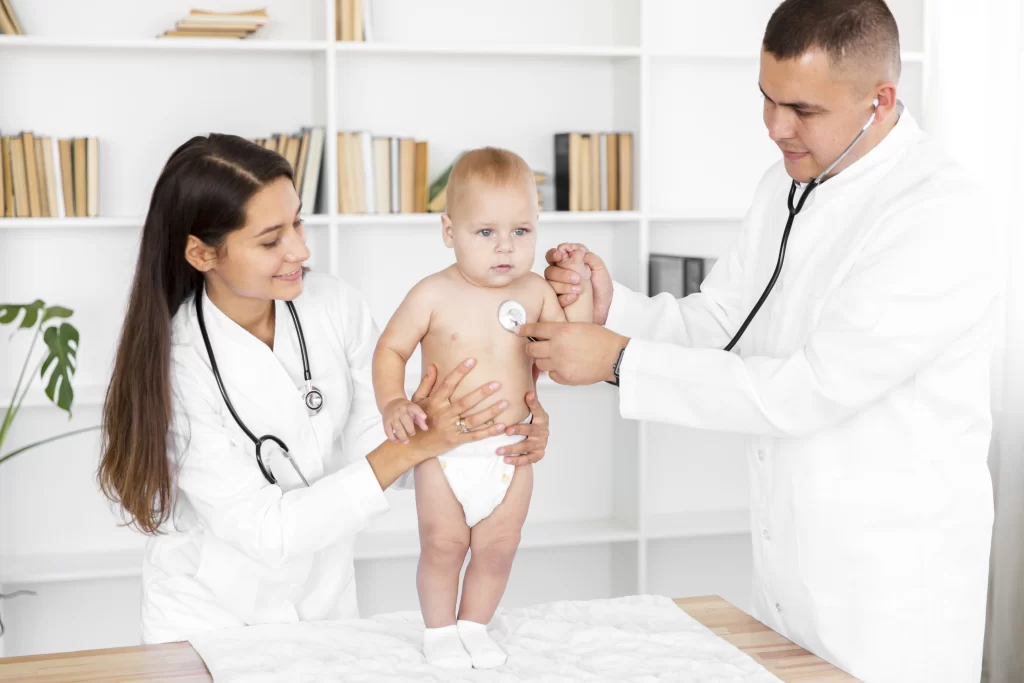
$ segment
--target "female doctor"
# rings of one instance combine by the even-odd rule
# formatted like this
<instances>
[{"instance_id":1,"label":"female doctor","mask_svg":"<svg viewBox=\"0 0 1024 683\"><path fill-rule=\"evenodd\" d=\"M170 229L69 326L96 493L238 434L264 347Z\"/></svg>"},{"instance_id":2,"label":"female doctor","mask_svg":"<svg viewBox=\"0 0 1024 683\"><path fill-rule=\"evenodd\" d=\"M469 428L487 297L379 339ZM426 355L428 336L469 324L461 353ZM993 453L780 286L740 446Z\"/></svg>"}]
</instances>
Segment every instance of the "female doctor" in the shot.
<instances>
[{"instance_id":1,"label":"female doctor","mask_svg":"<svg viewBox=\"0 0 1024 683\"><path fill-rule=\"evenodd\" d=\"M353 562L355 535L389 508L383 491L408 469L464 443L503 433L524 435L524 440L495 454L516 465L540 460L547 442L547 416L532 393L526 396L535 417L533 424L507 428L499 419L506 403L485 404L498 385L493 382L449 401L473 364L470 358L431 392L436 372L432 366L413 397L427 417L407 442L387 441L372 391L371 360L378 333L366 303L354 289L338 279L302 268L308 256L291 168L283 157L241 138L217 134L190 139L172 154L156 184L142 235L139 258L104 409L102 458L98 474L103 493L121 506L130 523L149 535L143 566L142 639L147 643L183 640L201 631L259 623L358 617Z\"/></svg>"}]
</instances>

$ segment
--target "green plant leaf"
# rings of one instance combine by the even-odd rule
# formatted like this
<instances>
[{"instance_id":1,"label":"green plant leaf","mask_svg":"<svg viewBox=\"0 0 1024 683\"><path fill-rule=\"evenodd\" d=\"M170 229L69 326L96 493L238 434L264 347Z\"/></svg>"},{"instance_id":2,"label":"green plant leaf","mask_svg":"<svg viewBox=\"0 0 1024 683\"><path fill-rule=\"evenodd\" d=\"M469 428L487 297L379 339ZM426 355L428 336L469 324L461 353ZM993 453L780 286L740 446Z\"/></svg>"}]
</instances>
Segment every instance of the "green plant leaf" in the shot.
<instances>
[{"instance_id":1,"label":"green plant leaf","mask_svg":"<svg viewBox=\"0 0 1024 683\"><path fill-rule=\"evenodd\" d=\"M31 304L0 304L0 324L9 324L15 321L22 310L25 314L19 327L23 329L29 329L35 326L40 312L44 306L43 300L37 300Z\"/></svg>"},{"instance_id":2,"label":"green plant leaf","mask_svg":"<svg viewBox=\"0 0 1024 683\"><path fill-rule=\"evenodd\" d=\"M73 310L60 306L51 306L44 309L43 314L42 323L44 324L48 321L54 318L69 318L73 314Z\"/></svg>"},{"instance_id":3,"label":"green plant leaf","mask_svg":"<svg viewBox=\"0 0 1024 683\"><path fill-rule=\"evenodd\" d=\"M67 322L47 328L44 334L44 340L50 352L43 361L40 371L40 377L45 380L47 372L50 371L50 377L45 390L47 396L60 408L66 411L71 417L71 407L74 397L71 378L76 369L76 356L78 348L79 334L76 328Z\"/></svg>"}]
</instances>

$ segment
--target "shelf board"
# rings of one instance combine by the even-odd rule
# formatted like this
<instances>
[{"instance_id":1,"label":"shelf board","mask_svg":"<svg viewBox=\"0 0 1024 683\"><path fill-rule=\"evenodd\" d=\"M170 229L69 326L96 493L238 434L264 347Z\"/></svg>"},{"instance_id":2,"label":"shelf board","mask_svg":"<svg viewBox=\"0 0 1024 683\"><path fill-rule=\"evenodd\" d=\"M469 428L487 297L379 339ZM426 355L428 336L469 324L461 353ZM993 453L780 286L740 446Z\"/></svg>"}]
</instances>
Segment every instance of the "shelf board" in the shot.
<instances>
[{"instance_id":1,"label":"shelf board","mask_svg":"<svg viewBox=\"0 0 1024 683\"><path fill-rule=\"evenodd\" d=\"M101 407L105 397L106 387L101 385L83 385L75 388L75 396L72 410L83 407ZM45 396L42 386L36 383L29 391L22 405L22 409L37 408L56 408L52 402ZM537 382L537 390L545 390L553 388L564 388L570 385L562 385L553 381L546 373L542 373ZM0 394L0 411L6 410L9 399L13 392L13 387L5 387ZM418 386L418 381L406 381L406 391L410 396Z\"/></svg>"},{"instance_id":2,"label":"shelf board","mask_svg":"<svg viewBox=\"0 0 1024 683\"><path fill-rule=\"evenodd\" d=\"M349 42L314 40L288 40L253 38L245 39L161 38L110 38L39 36L35 35L17 36L0 36L0 48L78 49L83 50L149 50L269 52L289 52L310 53L330 51L341 55L402 55L428 57L435 56L522 57L616 59L646 56L669 60L706 62L755 61L760 57L758 52L687 53L671 49L645 48L638 46L526 45L450 45L404 44L380 42ZM925 53L921 51L903 51L902 61L921 63L925 62Z\"/></svg>"},{"instance_id":3,"label":"shelf board","mask_svg":"<svg viewBox=\"0 0 1024 683\"><path fill-rule=\"evenodd\" d=\"M707 53L693 53L683 52L671 49L650 48L643 50L642 54L658 59L672 61L690 61L703 63L714 62L754 62L760 60L760 52L729 52ZM923 63L925 59L925 53L921 51L902 51L901 60L907 63Z\"/></svg>"},{"instance_id":4,"label":"shelf board","mask_svg":"<svg viewBox=\"0 0 1024 683\"><path fill-rule=\"evenodd\" d=\"M102 406L105 396L106 386L94 385L83 385L74 388L74 400L72 406L73 411L83 406ZM37 408L48 408L59 410L44 393L44 384L36 377L22 404L20 409ZM3 388L0 392L0 412L7 410L9 400L13 394L13 386Z\"/></svg>"},{"instance_id":5,"label":"shelf board","mask_svg":"<svg viewBox=\"0 0 1024 683\"><path fill-rule=\"evenodd\" d=\"M45 554L18 556L0 556L0 584L41 583L134 577L141 576L143 557L143 548L96 552L88 552L65 554Z\"/></svg>"},{"instance_id":6,"label":"shelf board","mask_svg":"<svg viewBox=\"0 0 1024 683\"><path fill-rule=\"evenodd\" d=\"M639 531L615 520L578 520L580 521L527 522L522 532L521 549L553 547L568 547L618 542L638 541ZM398 530L394 531L365 531L358 536L356 542L356 560L397 559L419 557L419 539L417 530Z\"/></svg>"},{"instance_id":7,"label":"shelf board","mask_svg":"<svg viewBox=\"0 0 1024 683\"><path fill-rule=\"evenodd\" d=\"M588 58L602 59L639 57L642 53L640 46L584 46L562 45L452 45L404 44L380 42L333 42L333 49L337 54L350 55L405 55L420 56L537 57Z\"/></svg>"},{"instance_id":8,"label":"shelf board","mask_svg":"<svg viewBox=\"0 0 1024 683\"><path fill-rule=\"evenodd\" d=\"M102 217L40 218L0 218L0 229L85 229L108 228L141 228L145 220L143 216ZM301 216L306 225L319 226L329 224L330 217L323 214Z\"/></svg>"},{"instance_id":9,"label":"shelf board","mask_svg":"<svg viewBox=\"0 0 1024 683\"><path fill-rule=\"evenodd\" d=\"M343 227L382 226L387 225L421 225L440 226L441 213L406 213L404 214L341 214L330 218L334 224ZM639 212L627 211L593 211L581 212L559 211L541 211L540 216L540 225L575 224L608 223L623 223L638 222L642 216Z\"/></svg>"},{"instance_id":10,"label":"shelf board","mask_svg":"<svg viewBox=\"0 0 1024 683\"><path fill-rule=\"evenodd\" d=\"M670 213L652 213L647 216L649 223L670 223L704 221L742 221L745 215L745 209L721 208L698 208Z\"/></svg>"},{"instance_id":11,"label":"shelf board","mask_svg":"<svg viewBox=\"0 0 1024 683\"><path fill-rule=\"evenodd\" d=\"M745 507L739 509L703 510L655 515L645 520L643 536L648 539L680 539L732 535L741 535L750 533L749 512Z\"/></svg>"},{"instance_id":12,"label":"shelf board","mask_svg":"<svg viewBox=\"0 0 1024 683\"><path fill-rule=\"evenodd\" d=\"M73 49L84 50L152 50L205 51L274 52L325 52L329 44L327 41L302 40L231 39L203 38L137 38L131 39L109 38L43 36L26 35L24 36L0 36L0 49L11 48Z\"/></svg>"},{"instance_id":13,"label":"shelf board","mask_svg":"<svg viewBox=\"0 0 1024 683\"><path fill-rule=\"evenodd\" d=\"M569 547L637 541L643 538L655 540L678 539L747 534L749 530L748 513L743 509L713 511L697 511L654 516L648 521L644 534L631 525L612 519L527 522L523 530L520 549L538 548ZM17 556L0 556L0 584L27 584L137 577L141 575L144 548L62 554L40 554ZM365 531L357 536L355 558L362 561L388 559L415 558L419 553L418 531L412 530Z\"/></svg>"}]
</instances>

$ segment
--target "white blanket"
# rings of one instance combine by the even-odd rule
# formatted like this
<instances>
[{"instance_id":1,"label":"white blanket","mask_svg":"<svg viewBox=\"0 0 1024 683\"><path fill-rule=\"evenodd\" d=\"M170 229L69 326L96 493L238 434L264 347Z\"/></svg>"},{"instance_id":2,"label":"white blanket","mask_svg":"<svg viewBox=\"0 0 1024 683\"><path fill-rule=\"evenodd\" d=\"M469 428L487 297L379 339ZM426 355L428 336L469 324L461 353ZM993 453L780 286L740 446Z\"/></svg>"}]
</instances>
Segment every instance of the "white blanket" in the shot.
<instances>
[{"instance_id":1,"label":"white blanket","mask_svg":"<svg viewBox=\"0 0 1024 683\"><path fill-rule=\"evenodd\" d=\"M258 683L314 681L590 681L594 680L759 683L781 683L778 679L745 654L690 617L666 597L647 595L587 601L562 601L525 608L499 609L488 630L492 637L509 655L505 666L489 670L447 670L426 664L421 649L423 622L419 612L399 612L362 619L253 626L198 635L189 640L205 662L216 683Z\"/></svg>"}]
</instances>

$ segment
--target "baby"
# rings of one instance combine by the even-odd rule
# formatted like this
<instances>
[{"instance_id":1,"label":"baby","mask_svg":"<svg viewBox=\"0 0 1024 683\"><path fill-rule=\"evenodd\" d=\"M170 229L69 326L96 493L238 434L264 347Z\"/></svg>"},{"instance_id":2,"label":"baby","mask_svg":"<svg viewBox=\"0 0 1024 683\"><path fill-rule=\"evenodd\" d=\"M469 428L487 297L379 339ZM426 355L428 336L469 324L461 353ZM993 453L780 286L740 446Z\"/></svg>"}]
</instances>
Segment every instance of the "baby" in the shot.
<instances>
[{"instance_id":1,"label":"baby","mask_svg":"<svg viewBox=\"0 0 1024 683\"><path fill-rule=\"evenodd\" d=\"M498 307L507 300L518 300L526 311L526 321L591 321L592 291L582 252L566 254L583 281L583 295L563 311L554 292L541 275L532 272L537 238L538 204L533 172L521 157L504 149L482 148L465 153L451 169L441 230L445 246L454 249L455 263L415 284L381 334L373 359L373 383L387 438L403 442L426 417L404 394L405 366L418 345L422 343L422 366L434 365L442 378L468 357L477 363L451 399L455 401L489 379L502 385L481 411L498 401L508 406L496 419L507 426L532 419L524 396L534 389L533 364L524 347L528 342L499 324ZM531 465L507 465L495 451L523 438L500 435L462 446L416 467L413 473L421 550L417 571L417 587L425 628L423 648L428 663L451 668L488 668L503 665L507 656L485 631L504 593L531 498L533 475ZM462 598L456 618L459 577L467 549L472 549L462 588Z\"/></svg>"}]
</instances>

